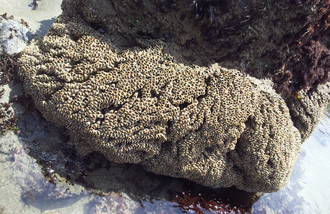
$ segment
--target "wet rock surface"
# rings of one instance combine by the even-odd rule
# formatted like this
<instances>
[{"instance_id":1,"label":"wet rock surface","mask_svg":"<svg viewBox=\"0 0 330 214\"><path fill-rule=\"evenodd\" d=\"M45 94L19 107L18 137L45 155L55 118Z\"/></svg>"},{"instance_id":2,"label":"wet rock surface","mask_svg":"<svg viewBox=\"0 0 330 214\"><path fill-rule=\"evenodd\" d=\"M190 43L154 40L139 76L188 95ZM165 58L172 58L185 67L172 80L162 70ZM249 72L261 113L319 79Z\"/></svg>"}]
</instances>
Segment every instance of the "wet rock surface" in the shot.
<instances>
[{"instance_id":1,"label":"wet rock surface","mask_svg":"<svg viewBox=\"0 0 330 214\"><path fill-rule=\"evenodd\" d=\"M122 163L138 163L148 170L159 174L185 178L211 187L228 187L234 185L241 189L251 191L272 192L282 188L288 179L294 163L299 153L301 143L309 136L319 121L319 116L329 101L328 85L319 85L311 96L304 90L291 94L276 94L271 80L266 80L265 69L275 69L274 62L262 61L257 72L251 73L242 67L244 62L258 59L257 55L268 51L247 48L264 42L266 49L273 45L268 35L258 33L237 39L237 32L249 32L246 28L258 29L266 24L254 26L250 19L255 10L261 11L276 8L274 15L282 16L289 3L266 6L262 3L234 6L227 3L222 13L214 15L218 8L212 1L203 1L200 7L194 1L180 2L138 1L134 2L98 1L64 1L62 5L63 13L44 37L35 39L23 52L18 73L23 81L25 90L33 99L36 106L46 119L67 130L72 145L83 156L97 150L110 160ZM278 31L274 30L280 39L288 29L299 33L299 25L289 25ZM300 10L303 17L314 14L310 7L302 5ZM228 26L227 37L220 37L220 26ZM234 20L232 14L240 13L245 14L243 20ZM228 57L228 52L241 53L244 57ZM229 30L231 19L236 33ZM228 37L233 44L225 47L220 46L228 43ZM216 31L208 42L208 36L211 32ZM225 69L214 62L221 65L237 69ZM306 114L309 110L319 114ZM250 41L249 45L242 46L246 41ZM243 8L252 8L247 13ZM291 10L290 14L294 15L296 10Z\"/></svg>"},{"instance_id":2,"label":"wet rock surface","mask_svg":"<svg viewBox=\"0 0 330 214\"><path fill-rule=\"evenodd\" d=\"M1 15L0 16L0 42L1 46L0 53L2 53L4 48L7 53L11 54L20 52L26 45L29 40L33 38L33 36L28 28L28 26L26 22L22 19L20 22L16 20L14 20L14 16L13 16L6 13Z\"/></svg>"}]
</instances>

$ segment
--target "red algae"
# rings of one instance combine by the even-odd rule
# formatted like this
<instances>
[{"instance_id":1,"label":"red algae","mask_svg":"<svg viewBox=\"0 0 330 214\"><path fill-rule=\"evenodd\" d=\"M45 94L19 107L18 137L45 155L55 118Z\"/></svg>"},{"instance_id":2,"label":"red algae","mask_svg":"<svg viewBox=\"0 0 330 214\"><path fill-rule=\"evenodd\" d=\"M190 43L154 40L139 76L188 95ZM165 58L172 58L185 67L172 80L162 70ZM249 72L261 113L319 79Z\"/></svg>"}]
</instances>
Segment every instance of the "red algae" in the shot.
<instances>
[{"instance_id":1,"label":"red algae","mask_svg":"<svg viewBox=\"0 0 330 214\"><path fill-rule=\"evenodd\" d=\"M221 213L225 214L234 212L237 213L251 213L252 209L250 208L238 208L235 206L232 207L230 204L222 203L221 201L217 200L212 200L206 199L201 196L197 196L193 197L189 194L187 195L183 193L182 195L178 195L171 201L177 204L173 207L177 207L185 213L190 212L201 214L204 214L205 211L209 211L213 213Z\"/></svg>"},{"instance_id":2,"label":"red algae","mask_svg":"<svg viewBox=\"0 0 330 214\"><path fill-rule=\"evenodd\" d=\"M279 92L286 92L295 94L299 90L304 89L310 92L320 84L324 84L330 81L330 74L328 68L330 65L330 51L327 46L330 22L330 2L325 0L310 0L306 1L293 1L297 4L305 4L314 6L316 9L316 17L313 18L310 16L305 17L304 29L303 27L300 32L294 35L289 35L286 37L288 52L293 49L293 54L287 56L278 72L274 77L275 89Z\"/></svg>"},{"instance_id":3,"label":"red algae","mask_svg":"<svg viewBox=\"0 0 330 214\"><path fill-rule=\"evenodd\" d=\"M185 182L182 186L184 191L180 193L173 195L171 200L175 205L172 207L178 208L184 213L197 213L201 214L206 213L221 213L225 214L230 213L252 213L252 206L260 197L260 193L251 193L240 190L234 187L221 189L213 189L201 186L196 184L192 182Z\"/></svg>"}]
</instances>

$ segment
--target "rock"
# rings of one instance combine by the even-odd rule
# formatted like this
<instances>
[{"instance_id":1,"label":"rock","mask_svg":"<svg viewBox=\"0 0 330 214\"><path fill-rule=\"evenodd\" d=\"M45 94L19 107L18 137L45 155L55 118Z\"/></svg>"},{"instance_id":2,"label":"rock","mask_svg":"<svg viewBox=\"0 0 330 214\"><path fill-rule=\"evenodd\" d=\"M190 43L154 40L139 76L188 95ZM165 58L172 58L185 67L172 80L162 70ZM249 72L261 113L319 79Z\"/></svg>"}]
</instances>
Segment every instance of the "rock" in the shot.
<instances>
[{"instance_id":1,"label":"rock","mask_svg":"<svg viewBox=\"0 0 330 214\"><path fill-rule=\"evenodd\" d=\"M12 107L13 103L9 103L11 90L8 84L12 78L12 74L16 71L16 61L19 56L18 52L24 48L27 44L28 39L27 36L29 33L28 29L24 26L16 21L13 20L13 16L7 16L7 13L0 15L0 135L3 135L7 130L17 129L16 124L17 118Z\"/></svg>"},{"instance_id":2,"label":"rock","mask_svg":"<svg viewBox=\"0 0 330 214\"><path fill-rule=\"evenodd\" d=\"M24 21L19 22L13 19L13 16L9 16L6 14L4 14L0 16L0 42L1 48L0 49L0 53L2 53L2 49L3 48L10 54L12 54L20 52L27 44L30 39L32 39L32 35L29 30L27 26L25 26Z\"/></svg>"},{"instance_id":3,"label":"rock","mask_svg":"<svg viewBox=\"0 0 330 214\"><path fill-rule=\"evenodd\" d=\"M214 58L219 50L210 48L205 52L199 52L208 43L202 43L202 37L195 36L200 29L194 25L194 19L218 22L204 14L203 20L178 17L181 12L190 10L189 1L182 3L170 1L134 1L94 1L64 0L62 6L63 12L45 36L36 38L23 51L20 60L18 74L24 82L25 91L33 97L36 106L46 119L61 127L65 127L79 154L85 155L95 150L103 154L110 160L115 162L140 164L146 169L158 174L186 178L205 185L215 187L229 187L234 185L240 189L258 192L273 192L283 187L289 178L294 163L298 156L302 142L317 123L317 118L328 101L326 97L328 91L324 89L321 95L316 91L314 98L307 98L302 90L300 99L290 95L286 97L275 92L272 82L266 78L258 79L236 69L228 69L214 62ZM315 108L319 114L303 119L307 108L303 107L304 103ZM307 128L300 128L300 119L305 124L312 120L314 124ZM214 7L204 2L203 10ZM141 12L131 9L135 7L145 8ZM322 101L316 107L314 103L321 99L317 96L322 96ZM301 110L294 109L294 104L301 106ZM294 123L290 118L297 111ZM309 13L305 7L303 12ZM205 13L196 11L198 15Z\"/></svg>"},{"instance_id":4,"label":"rock","mask_svg":"<svg viewBox=\"0 0 330 214\"><path fill-rule=\"evenodd\" d=\"M304 142L312 133L315 129L319 123L327 106L330 102L330 84L327 83L323 85L318 85L314 93L310 95L303 90L299 92L299 99L295 98L291 96L287 96L284 98L290 110L290 114L295 127L300 131L301 137Z\"/></svg>"}]
</instances>

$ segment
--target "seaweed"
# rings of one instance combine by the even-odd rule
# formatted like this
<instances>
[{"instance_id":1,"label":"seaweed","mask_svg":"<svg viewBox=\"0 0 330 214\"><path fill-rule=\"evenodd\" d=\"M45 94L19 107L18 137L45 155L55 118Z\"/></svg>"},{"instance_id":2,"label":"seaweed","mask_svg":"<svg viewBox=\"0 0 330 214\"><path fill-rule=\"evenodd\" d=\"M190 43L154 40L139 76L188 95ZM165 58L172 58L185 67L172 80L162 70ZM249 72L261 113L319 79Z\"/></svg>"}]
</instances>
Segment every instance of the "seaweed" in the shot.
<instances>
[{"instance_id":1,"label":"seaweed","mask_svg":"<svg viewBox=\"0 0 330 214\"><path fill-rule=\"evenodd\" d=\"M7 20L10 19L10 20L14 19L14 16L13 15L7 16L7 13L3 13L5 14L0 15L1 17Z\"/></svg>"},{"instance_id":2,"label":"seaweed","mask_svg":"<svg viewBox=\"0 0 330 214\"><path fill-rule=\"evenodd\" d=\"M178 195L171 201L175 203L178 204L173 206L181 209L183 213L191 212L200 214L204 214L204 212L209 212L222 213L226 214L227 213L251 213L251 209L247 209L239 208L235 206L233 207L229 204L222 203L221 201L217 200L207 199L200 196L191 196L191 194L186 194L183 192L180 196Z\"/></svg>"},{"instance_id":3,"label":"seaweed","mask_svg":"<svg viewBox=\"0 0 330 214\"><path fill-rule=\"evenodd\" d=\"M307 89L311 88L313 85L318 84L323 84L329 81L330 80L329 75L330 60L329 55L330 57L330 51L323 45L319 42L317 42L313 40L311 40L308 45L304 46L304 48L306 51L308 55L310 60L309 65L310 63L310 67L308 71L304 73L303 79L308 84L304 87Z\"/></svg>"},{"instance_id":4,"label":"seaweed","mask_svg":"<svg viewBox=\"0 0 330 214\"><path fill-rule=\"evenodd\" d=\"M5 84L9 83L13 76L13 74L16 68L17 59L19 58L20 54L15 54L11 55L7 53L4 47L2 47L2 53L0 56L0 86L2 86ZM12 108L11 110L12 103L0 103L0 132L1 136L6 130L10 130L14 127L16 126L17 118L12 112ZM0 98L3 96L4 90L3 88L0 92Z\"/></svg>"},{"instance_id":5,"label":"seaweed","mask_svg":"<svg viewBox=\"0 0 330 214\"><path fill-rule=\"evenodd\" d=\"M330 81L329 73L330 59L330 51L326 45L328 38L326 38L329 33L330 19L330 2L325 0L309 0L305 1L295 1L296 4L305 4L312 5L318 9L315 17L307 16L305 19L304 27L300 32L295 35L286 35L283 39L286 44L288 50L293 50L293 54L287 56L281 68L274 76L275 89L281 93L285 92L298 94L296 93L302 89L306 90L309 94L320 84L324 84Z\"/></svg>"},{"instance_id":6,"label":"seaweed","mask_svg":"<svg viewBox=\"0 0 330 214\"><path fill-rule=\"evenodd\" d=\"M234 61L238 61L242 65L237 66L238 69L251 75L257 78L271 77L274 83L274 87L278 93L285 94L296 94L299 90L304 89L310 93L320 84L324 84L330 80L328 72L329 62L329 47L327 44L329 40L330 12L330 1L326 0L298 0L274 1L261 1L260 4L249 3L249 10L239 12L234 5L227 0L220 1L210 0L196 0L189 3L191 16L195 19L196 27L199 27L202 38L195 36L197 43L192 40L188 40L179 47L184 50L193 46L206 46L202 48L212 48L220 54L213 60L226 66ZM287 16L285 14L295 10L298 6L303 9L296 14L292 15L290 22L296 23L297 28L293 32L288 26L283 23ZM257 31L264 26L272 33L272 29L278 29L282 28L282 33L273 34L266 32L262 37L251 33L249 29ZM270 46L275 45L270 49L266 48L258 50L254 48L259 39L263 39L264 35ZM262 68L256 68L255 64L259 64L262 63ZM212 45L204 45L204 41ZM275 19L269 18L269 16L275 16ZM232 17L227 19L221 17ZM315 9L315 13L311 10Z\"/></svg>"}]
</instances>

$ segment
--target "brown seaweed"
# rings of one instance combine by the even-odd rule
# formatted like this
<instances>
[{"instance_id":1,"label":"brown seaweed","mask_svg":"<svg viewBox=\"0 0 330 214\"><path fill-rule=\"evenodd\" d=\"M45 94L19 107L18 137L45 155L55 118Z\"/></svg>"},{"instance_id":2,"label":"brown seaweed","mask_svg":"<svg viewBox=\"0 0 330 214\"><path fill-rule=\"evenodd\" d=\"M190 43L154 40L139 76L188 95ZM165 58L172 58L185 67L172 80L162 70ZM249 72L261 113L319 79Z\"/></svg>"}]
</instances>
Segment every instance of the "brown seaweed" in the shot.
<instances>
[{"instance_id":1,"label":"brown seaweed","mask_svg":"<svg viewBox=\"0 0 330 214\"><path fill-rule=\"evenodd\" d=\"M13 74L16 68L16 66L17 60L20 55L21 54L15 54L11 55L7 53L4 47L2 47L2 53L0 56L0 86L1 86L10 82L9 81L13 78ZM17 118L14 114L13 116L11 108L12 103L0 103L0 133L3 134L7 130L16 129L13 127L16 127ZM1 98L4 92L3 88L0 92L0 98Z\"/></svg>"},{"instance_id":2,"label":"brown seaweed","mask_svg":"<svg viewBox=\"0 0 330 214\"><path fill-rule=\"evenodd\" d=\"M330 1L324 0L310 0L306 1L295 1L296 4L307 4L314 5L317 9L317 13L314 19L310 16L305 17L305 27L295 36L283 38L289 48L295 51L287 57L281 69L274 76L275 89L279 92L297 93L298 90L304 89L310 93L320 84L324 84L330 81L329 73L330 59L330 52L328 48L325 44L327 39L326 38L329 33L330 17Z\"/></svg>"}]
</instances>

